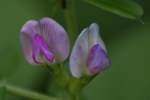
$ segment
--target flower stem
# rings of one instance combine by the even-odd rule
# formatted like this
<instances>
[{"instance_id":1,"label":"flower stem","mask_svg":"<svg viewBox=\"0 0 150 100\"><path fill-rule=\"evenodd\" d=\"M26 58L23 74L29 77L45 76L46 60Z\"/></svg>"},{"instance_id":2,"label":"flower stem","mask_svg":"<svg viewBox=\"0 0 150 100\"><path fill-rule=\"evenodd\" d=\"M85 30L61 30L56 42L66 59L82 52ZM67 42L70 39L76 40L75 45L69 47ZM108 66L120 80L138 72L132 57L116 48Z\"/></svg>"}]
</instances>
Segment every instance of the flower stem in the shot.
<instances>
[{"instance_id":1,"label":"flower stem","mask_svg":"<svg viewBox=\"0 0 150 100\"><path fill-rule=\"evenodd\" d=\"M77 24L75 11L75 7L74 3L75 5L75 0L67 0L65 1L66 5L65 3L65 8L63 8L64 10L64 15L66 23L67 29L69 33L71 40L71 46L74 42L76 37L77 32L78 34L78 29Z\"/></svg>"},{"instance_id":2,"label":"flower stem","mask_svg":"<svg viewBox=\"0 0 150 100\"><path fill-rule=\"evenodd\" d=\"M7 92L11 93L11 94L23 97L30 99L37 100L58 100L58 99L45 95L38 93L28 90L27 90L20 88L17 87L12 85L6 84L4 86Z\"/></svg>"},{"instance_id":3,"label":"flower stem","mask_svg":"<svg viewBox=\"0 0 150 100\"><path fill-rule=\"evenodd\" d=\"M61 8L60 5L60 0L48 0L52 2L49 3L51 3L50 7L51 5L51 17L55 18L59 13L58 13Z\"/></svg>"},{"instance_id":4,"label":"flower stem","mask_svg":"<svg viewBox=\"0 0 150 100\"><path fill-rule=\"evenodd\" d=\"M82 84L80 84L80 80L72 78L73 77L69 77L68 73L67 73L65 69L64 71L64 65L62 64L55 64L51 66L47 65L45 67L48 71L52 77L52 79L55 85L61 89L59 90L63 90L59 92L63 93L62 94L62 100L82 100L82 98L80 97L82 97L81 93L82 95L82 91L81 87L82 89Z\"/></svg>"}]
</instances>

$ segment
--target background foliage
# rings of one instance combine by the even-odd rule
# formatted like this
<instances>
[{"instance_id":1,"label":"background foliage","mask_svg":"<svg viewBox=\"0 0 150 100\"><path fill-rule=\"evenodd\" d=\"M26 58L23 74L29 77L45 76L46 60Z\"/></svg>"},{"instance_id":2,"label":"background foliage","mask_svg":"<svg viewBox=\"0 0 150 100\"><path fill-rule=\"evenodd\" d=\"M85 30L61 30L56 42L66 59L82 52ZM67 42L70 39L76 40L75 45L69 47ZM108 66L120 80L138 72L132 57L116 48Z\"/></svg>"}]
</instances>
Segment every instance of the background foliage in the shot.
<instances>
[{"instance_id":1,"label":"background foliage","mask_svg":"<svg viewBox=\"0 0 150 100\"><path fill-rule=\"evenodd\" d=\"M125 19L113 14L104 11L80 0L77 0L76 5L76 12L79 28L80 31L91 23L95 22L99 24L101 28L101 34L107 46L110 57L112 60L112 67L108 70L102 74L98 76L87 86L85 90L85 94L89 100L114 100L118 99L125 100L146 100L150 99L150 71L150 61L149 63L150 55L150 44L150 17L149 6L150 0L137 0L142 6L145 12L144 16L140 19L142 19L144 23L143 25L138 19L137 21L133 20ZM19 37L19 33L20 29L25 22L30 19L39 19L45 16L51 16L51 6L50 1L46 0L0 0L0 46L0 80L5 80L10 83L21 87L28 88L38 91L48 93L48 84L50 80L45 70L39 67L34 67L28 64L25 60L23 56L21 51ZM16 97L7 93L6 100L22 100L22 97ZM58 13L55 19L60 23L65 26L62 15L61 13ZM79 34L78 32L74 34Z\"/></svg>"}]
</instances>

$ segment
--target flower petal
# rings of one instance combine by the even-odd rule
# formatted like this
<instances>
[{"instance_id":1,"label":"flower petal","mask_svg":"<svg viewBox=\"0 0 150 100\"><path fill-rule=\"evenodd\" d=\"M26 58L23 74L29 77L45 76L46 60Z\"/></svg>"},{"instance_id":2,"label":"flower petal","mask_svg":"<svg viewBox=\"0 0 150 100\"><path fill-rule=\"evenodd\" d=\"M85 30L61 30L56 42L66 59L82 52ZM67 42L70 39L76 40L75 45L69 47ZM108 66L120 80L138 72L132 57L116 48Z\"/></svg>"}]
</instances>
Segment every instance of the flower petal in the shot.
<instances>
[{"instance_id":1,"label":"flower petal","mask_svg":"<svg viewBox=\"0 0 150 100\"><path fill-rule=\"evenodd\" d=\"M93 74L94 72L94 68L96 69L97 67L92 67L92 69L91 68L91 64L97 65L97 62L95 62L95 59L101 56L101 55L103 56L102 54L98 54L99 52L97 51L103 51L106 55L106 51L107 52L103 41L99 35L99 28L97 24L95 23L94 23L89 26L89 27L84 29L81 33L76 41L76 42L73 48L70 58L70 69L73 76L78 78L82 76L84 73L84 75L88 75L92 72ZM96 47L92 47L95 45L98 44L100 46L100 50L98 46L98 49L93 53L95 54L89 53L91 52L91 48L95 48ZM97 54L100 55L100 56L95 55ZM91 59L89 60L87 62L87 59ZM90 71L89 70L90 69L91 70L92 70L93 71ZM100 70L98 69L97 69L98 71ZM88 65L89 67L88 69ZM99 66L98 68L100 68ZM93 52L93 49L92 50Z\"/></svg>"},{"instance_id":2,"label":"flower petal","mask_svg":"<svg viewBox=\"0 0 150 100\"><path fill-rule=\"evenodd\" d=\"M86 60L88 53L88 39L87 41L88 35L88 30L86 29L84 29L78 37L74 46L72 50L72 52L70 58L70 69L73 76L77 78L81 77L84 72L86 72Z\"/></svg>"},{"instance_id":3,"label":"flower petal","mask_svg":"<svg viewBox=\"0 0 150 100\"><path fill-rule=\"evenodd\" d=\"M87 60L87 66L91 75L94 75L101 72L105 69L110 65L110 61L106 53L102 48L101 45L97 44L96 44L90 49L89 54Z\"/></svg>"},{"instance_id":4,"label":"flower petal","mask_svg":"<svg viewBox=\"0 0 150 100\"><path fill-rule=\"evenodd\" d=\"M30 20L24 24L21 30L20 36L21 46L26 59L30 64L36 64L33 59L32 56L32 39L35 33L39 33L40 28L39 27L38 21L32 20Z\"/></svg>"},{"instance_id":5,"label":"flower petal","mask_svg":"<svg viewBox=\"0 0 150 100\"><path fill-rule=\"evenodd\" d=\"M46 39L48 46L50 49L54 54L56 58L56 60L61 61L63 61L68 57L69 53L69 41L67 33L61 25L60 25L52 19L48 18L44 18L40 20L40 24L42 33L43 33L45 39Z\"/></svg>"},{"instance_id":6,"label":"flower petal","mask_svg":"<svg viewBox=\"0 0 150 100\"><path fill-rule=\"evenodd\" d=\"M103 50L105 50L107 52L105 45L99 34L99 27L96 23L92 23L89 28L88 36L89 38L89 48L90 48L95 44L99 43Z\"/></svg>"}]
</instances>

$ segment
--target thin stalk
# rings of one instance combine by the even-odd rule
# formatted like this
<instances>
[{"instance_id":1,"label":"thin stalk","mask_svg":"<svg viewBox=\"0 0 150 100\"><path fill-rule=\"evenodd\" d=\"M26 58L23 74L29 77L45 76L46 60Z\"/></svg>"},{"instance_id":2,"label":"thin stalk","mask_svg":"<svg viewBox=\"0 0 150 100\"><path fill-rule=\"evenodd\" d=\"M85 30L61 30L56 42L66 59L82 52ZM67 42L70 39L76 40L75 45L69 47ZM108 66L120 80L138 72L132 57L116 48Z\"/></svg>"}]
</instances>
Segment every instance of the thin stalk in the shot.
<instances>
[{"instance_id":1,"label":"thin stalk","mask_svg":"<svg viewBox=\"0 0 150 100\"><path fill-rule=\"evenodd\" d=\"M51 17L55 18L59 13L60 9L61 9L60 4L61 6L60 0L48 0L51 1L51 7L52 5L51 10Z\"/></svg>"},{"instance_id":2,"label":"thin stalk","mask_svg":"<svg viewBox=\"0 0 150 100\"><path fill-rule=\"evenodd\" d=\"M27 90L20 88L17 87L12 85L6 84L5 87L6 91L14 95L24 97L29 99L38 100L58 100L58 99L51 97L49 97L49 96L38 93L28 90Z\"/></svg>"},{"instance_id":3,"label":"thin stalk","mask_svg":"<svg viewBox=\"0 0 150 100\"><path fill-rule=\"evenodd\" d=\"M69 36L71 40L70 43L71 41L71 46L74 42L77 34L78 34L78 30L76 18L75 9L75 0L65 0L65 4L66 2L65 7L64 9L63 7L64 11L64 16L66 23L67 29L69 33Z\"/></svg>"}]
</instances>

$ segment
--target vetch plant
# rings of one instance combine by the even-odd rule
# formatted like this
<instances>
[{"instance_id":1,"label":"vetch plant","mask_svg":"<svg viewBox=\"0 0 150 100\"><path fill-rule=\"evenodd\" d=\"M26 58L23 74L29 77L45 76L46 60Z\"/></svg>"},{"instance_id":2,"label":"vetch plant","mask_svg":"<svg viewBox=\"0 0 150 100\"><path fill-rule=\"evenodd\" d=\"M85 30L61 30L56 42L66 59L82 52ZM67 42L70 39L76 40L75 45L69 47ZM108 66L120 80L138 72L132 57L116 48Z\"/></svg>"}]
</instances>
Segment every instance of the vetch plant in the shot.
<instances>
[{"instance_id":1,"label":"vetch plant","mask_svg":"<svg viewBox=\"0 0 150 100\"><path fill-rule=\"evenodd\" d=\"M94 23L83 29L80 34L78 31L77 22L75 12L75 0L51 0L53 1L52 5L51 16L55 17L59 11L63 11L64 17L66 23L67 31L58 23L54 19L46 17L39 20L30 20L25 23L22 27L20 31L20 37L21 47L25 57L28 63L34 66L40 66L45 69L50 73L51 81L55 84L54 88L59 86L60 90L61 96L56 96L54 97L39 93L34 92L29 90L22 89L8 84L7 85L5 81L0 83L0 88L4 94L6 91L7 91L18 96L21 96L29 99L38 100L84 100L84 97L82 95L82 91L91 81L96 76L111 66L111 61L108 54L106 47L101 37L100 30L98 24ZM143 14L143 9L138 4L133 1L129 0L116 0L112 1L108 0L82 0L88 3L104 10L118 15L126 18L133 19L139 19ZM4 95L0 96L0 98L4 99ZM79 34L80 35L76 38L76 34Z\"/></svg>"}]
</instances>

